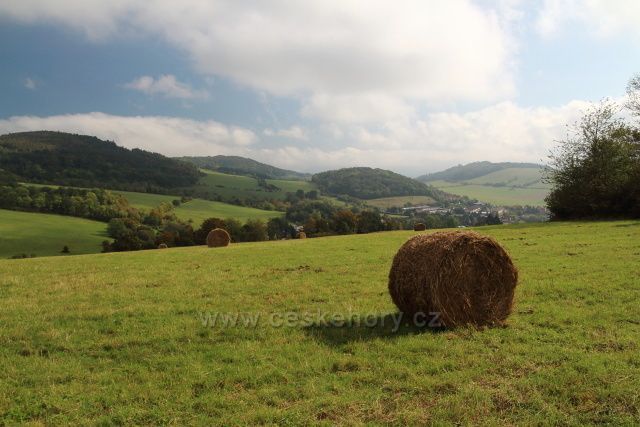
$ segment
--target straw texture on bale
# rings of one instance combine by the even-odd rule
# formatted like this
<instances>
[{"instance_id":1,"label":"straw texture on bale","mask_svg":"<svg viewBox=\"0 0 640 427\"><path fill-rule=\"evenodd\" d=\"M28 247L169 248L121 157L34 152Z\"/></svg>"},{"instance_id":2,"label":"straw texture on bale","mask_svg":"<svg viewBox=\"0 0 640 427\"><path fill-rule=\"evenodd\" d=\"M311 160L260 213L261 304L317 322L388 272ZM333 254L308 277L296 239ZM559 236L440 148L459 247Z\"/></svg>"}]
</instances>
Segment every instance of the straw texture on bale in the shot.
<instances>
[{"instance_id":1,"label":"straw texture on bale","mask_svg":"<svg viewBox=\"0 0 640 427\"><path fill-rule=\"evenodd\" d=\"M426 229L426 225L423 223L416 223L414 226L414 231L425 231Z\"/></svg>"},{"instance_id":2,"label":"straw texture on bale","mask_svg":"<svg viewBox=\"0 0 640 427\"><path fill-rule=\"evenodd\" d=\"M401 312L412 317L421 312L427 316L431 313L438 313L443 326L452 327L463 325L488 326L503 324L512 310L514 293L518 278L518 272L509 256L495 239L470 231L454 231L419 235L412 238L403 245L395 255L389 275L389 291L393 301Z\"/></svg>"},{"instance_id":3,"label":"straw texture on bale","mask_svg":"<svg viewBox=\"0 0 640 427\"><path fill-rule=\"evenodd\" d=\"M215 228L209 232L207 236L206 241L208 247L224 247L229 245L230 241L230 236L226 230L219 228Z\"/></svg>"},{"instance_id":4,"label":"straw texture on bale","mask_svg":"<svg viewBox=\"0 0 640 427\"><path fill-rule=\"evenodd\" d=\"M306 237L307 237L305 232L300 232L297 234L297 238L300 239L306 239Z\"/></svg>"},{"instance_id":5,"label":"straw texture on bale","mask_svg":"<svg viewBox=\"0 0 640 427\"><path fill-rule=\"evenodd\" d=\"M158 245L158 249L167 249L168 247L165 243L161 243Z\"/></svg>"}]
</instances>

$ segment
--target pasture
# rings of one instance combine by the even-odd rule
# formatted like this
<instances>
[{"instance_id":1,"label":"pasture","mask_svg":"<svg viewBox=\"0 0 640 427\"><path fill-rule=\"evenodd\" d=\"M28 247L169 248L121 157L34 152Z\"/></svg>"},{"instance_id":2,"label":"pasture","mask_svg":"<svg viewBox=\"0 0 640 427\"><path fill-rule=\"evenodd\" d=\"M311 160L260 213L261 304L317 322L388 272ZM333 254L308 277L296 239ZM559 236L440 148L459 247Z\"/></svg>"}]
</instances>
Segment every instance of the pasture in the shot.
<instances>
[{"instance_id":1,"label":"pasture","mask_svg":"<svg viewBox=\"0 0 640 427\"><path fill-rule=\"evenodd\" d=\"M101 251L101 241L110 240L106 233L107 224L100 222L79 218L49 214L21 212L0 209L0 258L5 258L20 254L35 255L39 257L44 256L60 255L64 245L68 246L72 254L80 254L97 253Z\"/></svg>"},{"instance_id":2,"label":"pasture","mask_svg":"<svg viewBox=\"0 0 640 427\"><path fill-rule=\"evenodd\" d=\"M427 183L441 190L449 193L476 199L482 202L489 203L500 206L509 206L520 205L541 206L545 205L544 199L549 192L549 188L543 184L536 184L530 187L499 186L483 184L461 183L455 183L444 181L432 181Z\"/></svg>"},{"instance_id":3,"label":"pasture","mask_svg":"<svg viewBox=\"0 0 640 427\"><path fill-rule=\"evenodd\" d=\"M249 176L232 175L203 169L200 171L206 174L201 178L197 184L187 189L198 195L206 194L210 197L216 195L223 197L223 199L233 198L263 200L278 199L284 199L287 192L295 192L300 189L306 192L316 189L316 185L308 181L292 180L266 180L267 184L273 185L279 189L270 192L258 184L258 180Z\"/></svg>"},{"instance_id":4,"label":"pasture","mask_svg":"<svg viewBox=\"0 0 640 427\"><path fill-rule=\"evenodd\" d=\"M639 221L532 224L478 228L479 232L492 235L509 251L521 273L514 311L505 328L482 329L420 330L404 325L395 332L392 321L397 312L387 293L387 276L394 253L414 232L405 231L311 239L238 244L216 249L198 247L123 253L0 261L0 294L4 303L0 318L0 424L326 424L522 424L577 425L601 423L630 425L640 423L640 328Z\"/></svg>"},{"instance_id":5,"label":"pasture","mask_svg":"<svg viewBox=\"0 0 640 427\"><path fill-rule=\"evenodd\" d=\"M197 227L206 219L214 217L221 218L235 218L243 222L249 219L259 219L267 221L271 218L282 216L283 212L270 211L235 205L214 201L199 199L193 199L176 207L173 211L179 219L186 221L192 220L195 227ZM113 192L123 195L129 202L134 207L148 211L158 206L162 203L170 203L176 199L180 199L180 196L175 196L118 191Z\"/></svg>"}]
</instances>

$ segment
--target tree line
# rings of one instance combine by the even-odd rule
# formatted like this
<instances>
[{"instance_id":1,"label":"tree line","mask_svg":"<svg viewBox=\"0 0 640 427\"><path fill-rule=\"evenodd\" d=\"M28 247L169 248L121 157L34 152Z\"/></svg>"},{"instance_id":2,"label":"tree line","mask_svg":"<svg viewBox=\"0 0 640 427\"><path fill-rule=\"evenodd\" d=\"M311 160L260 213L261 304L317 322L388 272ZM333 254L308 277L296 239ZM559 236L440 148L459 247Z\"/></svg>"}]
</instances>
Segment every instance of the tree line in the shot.
<instances>
[{"instance_id":1,"label":"tree line","mask_svg":"<svg viewBox=\"0 0 640 427\"><path fill-rule=\"evenodd\" d=\"M0 185L0 208L4 209L56 214L83 218L106 222L114 218L139 218L141 214L138 210L129 205L128 201L122 196L103 189L79 189L64 187L53 187L25 186L14 183L10 184Z\"/></svg>"}]
</instances>

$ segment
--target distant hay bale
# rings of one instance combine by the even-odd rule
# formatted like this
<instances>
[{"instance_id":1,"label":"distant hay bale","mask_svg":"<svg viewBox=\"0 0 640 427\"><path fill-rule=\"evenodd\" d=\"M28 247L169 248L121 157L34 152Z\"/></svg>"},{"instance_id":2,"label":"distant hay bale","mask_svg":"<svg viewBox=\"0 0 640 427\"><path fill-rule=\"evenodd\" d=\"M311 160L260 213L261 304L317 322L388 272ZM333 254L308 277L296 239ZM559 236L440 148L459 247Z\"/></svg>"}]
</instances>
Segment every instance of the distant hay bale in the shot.
<instances>
[{"instance_id":1,"label":"distant hay bale","mask_svg":"<svg viewBox=\"0 0 640 427\"><path fill-rule=\"evenodd\" d=\"M503 324L512 310L514 293L518 278L518 272L509 256L495 239L470 231L454 231L418 235L407 241L395 255L389 275L389 291L392 299L400 311L416 319L419 312L427 316L437 312L443 326L452 327L463 325L486 326Z\"/></svg>"},{"instance_id":2,"label":"distant hay bale","mask_svg":"<svg viewBox=\"0 0 640 427\"><path fill-rule=\"evenodd\" d=\"M414 226L414 231L425 231L426 229L426 225L423 223L416 223Z\"/></svg>"},{"instance_id":3,"label":"distant hay bale","mask_svg":"<svg viewBox=\"0 0 640 427\"><path fill-rule=\"evenodd\" d=\"M161 243L158 245L158 249L167 249L168 247L166 243Z\"/></svg>"},{"instance_id":4,"label":"distant hay bale","mask_svg":"<svg viewBox=\"0 0 640 427\"><path fill-rule=\"evenodd\" d=\"M219 228L215 228L208 233L206 240L208 247L224 247L229 245L231 239L229 234L226 230Z\"/></svg>"},{"instance_id":5,"label":"distant hay bale","mask_svg":"<svg viewBox=\"0 0 640 427\"><path fill-rule=\"evenodd\" d=\"M305 232L300 232L297 234L297 238L300 239L306 239L307 237Z\"/></svg>"}]
</instances>

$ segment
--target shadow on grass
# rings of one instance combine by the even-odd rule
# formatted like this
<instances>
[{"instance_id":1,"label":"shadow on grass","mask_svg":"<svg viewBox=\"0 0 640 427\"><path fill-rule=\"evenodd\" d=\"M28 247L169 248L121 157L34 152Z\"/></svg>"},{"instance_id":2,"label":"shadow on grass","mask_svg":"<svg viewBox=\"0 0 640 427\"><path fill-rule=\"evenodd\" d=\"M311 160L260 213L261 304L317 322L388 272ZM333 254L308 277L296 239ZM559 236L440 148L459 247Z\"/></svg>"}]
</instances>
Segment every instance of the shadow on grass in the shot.
<instances>
[{"instance_id":1,"label":"shadow on grass","mask_svg":"<svg viewBox=\"0 0 640 427\"><path fill-rule=\"evenodd\" d=\"M306 334L317 339L325 344L333 346L339 346L353 342L380 339L391 340L410 335L433 334L444 332L446 328L440 327L418 326L409 319L402 319L399 313L386 314L388 315L371 316L361 319L356 318L342 322L330 322L313 324L304 328Z\"/></svg>"},{"instance_id":2,"label":"shadow on grass","mask_svg":"<svg viewBox=\"0 0 640 427\"><path fill-rule=\"evenodd\" d=\"M640 226L640 222L633 222L635 223L625 224L618 224L613 227L627 227Z\"/></svg>"}]
</instances>

